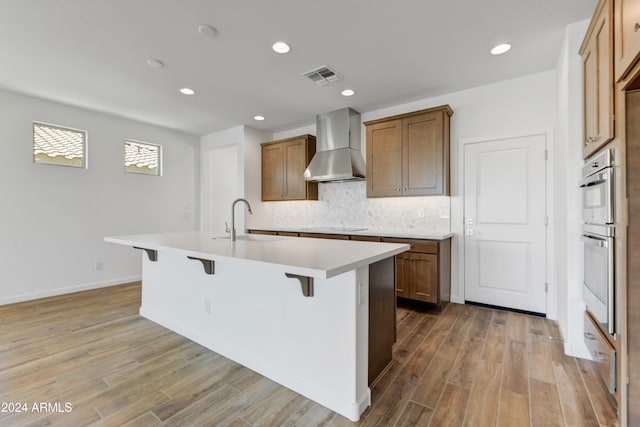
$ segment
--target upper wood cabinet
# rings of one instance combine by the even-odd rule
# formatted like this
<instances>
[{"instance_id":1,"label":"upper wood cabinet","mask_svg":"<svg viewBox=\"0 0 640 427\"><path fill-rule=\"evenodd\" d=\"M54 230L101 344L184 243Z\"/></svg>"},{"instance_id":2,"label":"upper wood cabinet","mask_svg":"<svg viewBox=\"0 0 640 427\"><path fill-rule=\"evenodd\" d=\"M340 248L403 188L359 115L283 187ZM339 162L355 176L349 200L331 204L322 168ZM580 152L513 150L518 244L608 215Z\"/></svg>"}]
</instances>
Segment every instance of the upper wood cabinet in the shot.
<instances>
[{"instance_id":1,"label":"upper wood cabinet","mask_svg":"<svg viewBox=\"0 0 640 427\"><path fill-rule=\"evenodd\" d=\"M612 3L608 0L603 0L599 2L580 49L583 62L584 82L584 139L582 145L583 158L587 158L602 146L614 137L614 108L613 59L612 14Z\"/></svg>"},{"instance_id":2,"label":"upper wood cabinet","mask_svg":"<svg viewBox=\"0 0 640 427\"><path fill-rule=\"evenodd\" d=\"M449 105L443 106L401 115L366 122L367 160L367 197L449 195L449 165L450 139L449 135L451 110Z\"/></svg>"},{"instance_id":3,"label":"upper wood cabinet","mask_svg":"<svg viewBox=\"0 0 640 427\"><path fill-rule=\"evenodd\" d=\"M302 136L269 142L261 144L262 150L262 201L305 200L318 200L317 183L309 183L304 180L303 175L308 164L315 153L316 141L313 135L303 135Z\"/></svg>"},{"instance_id":4,"label":"upper wood cabinet","mask_svg":"<svg viewBox=\"0 0 640 427\"><path fill-rule=\"evenodd\" d=\"M640 58L640 1L636 0L615 0L614 8L615 12L614 27L615 53L615 71L616 81L623 79L631 68Z\"/></svg>"}]
</instances>

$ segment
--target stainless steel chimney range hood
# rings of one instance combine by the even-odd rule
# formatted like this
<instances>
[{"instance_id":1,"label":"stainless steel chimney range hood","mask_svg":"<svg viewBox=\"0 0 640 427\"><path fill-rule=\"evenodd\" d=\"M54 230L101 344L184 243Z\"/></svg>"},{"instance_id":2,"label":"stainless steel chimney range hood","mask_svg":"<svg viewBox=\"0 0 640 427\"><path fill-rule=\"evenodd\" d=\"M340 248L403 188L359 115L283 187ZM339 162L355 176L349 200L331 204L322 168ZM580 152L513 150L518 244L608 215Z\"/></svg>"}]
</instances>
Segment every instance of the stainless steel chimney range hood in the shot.
<instances>
[{"instance_id":1,"label":"stainless steel chimney range hood","mask_svg":"<svg viewBox=\"0 0 640 427\"><path fill-rule=\"evenodd\" d=\"M316 119L316 130L317 134L316 153L304 173L305 181L325 182L355 180L364 180L366 168L361 149L361 118L358 112L348 107L334 111L318 115Z\"/></svg>"}]
</instances>

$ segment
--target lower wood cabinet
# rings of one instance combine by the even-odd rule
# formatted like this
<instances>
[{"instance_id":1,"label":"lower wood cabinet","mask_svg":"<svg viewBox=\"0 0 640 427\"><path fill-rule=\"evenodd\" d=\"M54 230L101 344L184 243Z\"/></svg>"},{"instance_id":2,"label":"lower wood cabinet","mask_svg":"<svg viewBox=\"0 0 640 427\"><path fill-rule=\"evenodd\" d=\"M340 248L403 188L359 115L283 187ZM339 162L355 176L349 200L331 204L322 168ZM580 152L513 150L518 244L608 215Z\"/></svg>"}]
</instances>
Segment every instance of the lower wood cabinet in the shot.
<instances>
[{"instance_id":1,"label":"lower wood cabinet","mask_svg":"<svg viewBox=\"0 0 640 427\"><path fill-rule=\"evenodd\" d=\"M410 298L409 283L410 282L409 275L409 261L410 257L409 252L405 252L395 256L396 280L396 295L399 297Z\"/></svg>"},{"instance_id":2,"label":"lower wood cabinet","mask_svg":"<svg viewBox=\"0 0 640 427\"><path fill-rule=\"evenodd\" d=\"M349 236L347 235L332 234L318 233L299 233L299 237L316 238L336 239L341 240L349 240Z\"/></svg>"},{"instance_id":3,"label":"lower wood cabinet","mask_svg":"<svg viewBox=\"0 0 640 427\"><path fill-rule=\"evenodd\" d=\"M383 242L411 244L411 251L396 255L396 293L398 297L430 303L440 306L450 300L450 240L436 241L409 239L383 238Z\"/></svg>"}]
</instances>

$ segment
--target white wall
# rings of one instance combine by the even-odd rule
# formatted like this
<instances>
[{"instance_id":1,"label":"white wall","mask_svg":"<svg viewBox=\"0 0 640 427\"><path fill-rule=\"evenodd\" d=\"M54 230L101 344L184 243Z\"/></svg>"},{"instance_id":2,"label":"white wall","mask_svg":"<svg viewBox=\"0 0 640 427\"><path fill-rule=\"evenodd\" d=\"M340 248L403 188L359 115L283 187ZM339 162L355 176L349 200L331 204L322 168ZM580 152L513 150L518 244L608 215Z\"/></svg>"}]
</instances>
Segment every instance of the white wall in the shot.
<instances>
[{"instance_id":1,"label":"white wall","mask_svg":"<svg viewBox=\"0 0 640 427\"><path fill-rule=\"evenodd\" d=\"M301 135L308 134L316 136L316 126L315 122L309 125L293 129L286 130L274 133L273 136L273 140L286 139L286 138L295 137ZM363 149L367 149L364 146Z\"/></svg>"},{"instance_id":2,"label":"white wall","mask_svg":"<svg viewBox=\"0 0 640 427\"><path fill-rule=\"evenodd\" d=\"M141 274L140 252L103 242L104 235L193 230L197 224L199 168L197 162L197 137L121 118L4 91L0 91L0 142L3 149L0 159L0 305L13 302L136 280ZM88 130L88 169L34 164L32 145L32 120ZM164 165L162 177L124 173L124 138L160 144L163 148ZM103 269L95 270L95 263L103 261Z\"/></svg>"},{"instance_id":3,"label":"white wall","mask_svg":"<svg viewBox=\"0 0 640 427\"><path fill-rule=\"evenodd\" d=\"M235 144L211 150L202 153L201 162L203 166L203 181L200 188L207 188L206 196L201 199L201 230L210 232L216 236L224 236L227 228L232 226L229 216L229 209L238 192L238 183L236 179L229 179L229 177L236 177L238 173L238 148Z\"/></svg>"},{"instance_id":4,"label":"white wall","mask_svg":"<svg viewBox=\"0 0 640 427\"><path fill-rule=\"evenodd\" d=\"M582 157L581 152L583 133L583 84L582 61L578 53L579 48L589 23L588 20L568 26L556 68L558 101L557 108L556 146L554 164L555 187L554 204L555 226L554 234L555 238L557 298L558 306L564 308L558 311L558 323L565 342L565 352L570 355L589 358L587 349L583 341L583 320L584 304L582 300L583 246L580 239L581 231L581 195L578 185L581 175Z\"/></svg>"},{"instance_id":5,"label":"white wall","mask_svg":"<svg viewBox=\"0 0 640 427\"><path fill-rule=\"evenodd\" d=\"M261 200L261 150L260 143L271 139L271 134L261 132L248 126L241 125L200 137L200 152L202 173L200 194L201 202L201 217L200 230L208 231L215 235L224 235L224 226L225 220L231 227L231 204L237 198L245 198L250 202L253 212L252 217L264 215ZM244 204L236 206L235 227L239 234L245 229L245 220L248 213Z\"/></svg>"},{"instance_id":6,"label":"white wall","mask_svg":"<svg viewBox=\"0 0 640 427\"><path fill-rule=\"evenodd\" d=\"M243 142L244 136L243 126L238 126L200 137L200 165L202 170L200 188L201 212L200 230L210 232L216 235L223 235L225 220L231 227L230 210L232 201L239 196L240 183L238 178L242 173L243 168L242 163L238 155L238 151Z\"/></svg>"}]
</instances>

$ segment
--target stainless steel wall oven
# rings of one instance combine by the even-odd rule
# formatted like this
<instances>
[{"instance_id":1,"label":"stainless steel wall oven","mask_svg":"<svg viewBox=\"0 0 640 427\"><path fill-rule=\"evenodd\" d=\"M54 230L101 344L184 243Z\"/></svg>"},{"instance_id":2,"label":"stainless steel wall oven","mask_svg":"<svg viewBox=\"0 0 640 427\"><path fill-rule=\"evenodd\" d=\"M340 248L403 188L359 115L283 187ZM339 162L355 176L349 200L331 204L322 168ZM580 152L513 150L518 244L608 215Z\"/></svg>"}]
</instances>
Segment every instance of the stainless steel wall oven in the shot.
<instances>
[{"instance_id":1,"label":"stainless steel wall oven","mask_svg":"<svg viewBox=\"0 0 640 427\"><path fill-rule=\"evenodd\" d=\"M583 178L580 185L582 189L582 217L583 221L582 236L584 243L584 265L583 296L588 310L602 327L606 331L613 336L615 332L614 239L615 234L614 219L614 163L613 150L606 150L586 162L583 168Z\"/></svg>"}]
</instances>

